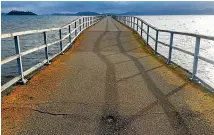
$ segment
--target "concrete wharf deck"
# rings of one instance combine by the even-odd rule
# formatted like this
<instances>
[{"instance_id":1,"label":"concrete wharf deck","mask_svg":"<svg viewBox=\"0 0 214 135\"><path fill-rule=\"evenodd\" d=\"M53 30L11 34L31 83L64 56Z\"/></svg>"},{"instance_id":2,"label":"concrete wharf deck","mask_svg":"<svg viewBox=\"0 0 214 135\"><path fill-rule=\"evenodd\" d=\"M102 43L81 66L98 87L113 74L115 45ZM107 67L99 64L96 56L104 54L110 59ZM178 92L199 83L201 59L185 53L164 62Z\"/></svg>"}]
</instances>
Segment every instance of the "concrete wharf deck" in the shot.
<instances>
[{"instance_id":1,"label":"concrete wharf deck","mask_svg":"<svg viewBox=\"0 0 214 135\"><path fill-rule=\"evenodd\" d=\"M94 135L98 134L109 135L121 134L140 135L170 135L174 134L179 135L185 135L189 134L196 135L214 135L214 96L192 82L168 65L163 62L151 53L143 45L131 30L116 21L110 17L106 17L95 25L89 28L76 40L72 49L60 56L48 66L43 69L36 75L25 85L17 86L12 93L4 97L2 103L2 134L9 134L36 135L41 134L48 135L71 134L78 135L89 134Z\"/></svg>"}]
</instances>

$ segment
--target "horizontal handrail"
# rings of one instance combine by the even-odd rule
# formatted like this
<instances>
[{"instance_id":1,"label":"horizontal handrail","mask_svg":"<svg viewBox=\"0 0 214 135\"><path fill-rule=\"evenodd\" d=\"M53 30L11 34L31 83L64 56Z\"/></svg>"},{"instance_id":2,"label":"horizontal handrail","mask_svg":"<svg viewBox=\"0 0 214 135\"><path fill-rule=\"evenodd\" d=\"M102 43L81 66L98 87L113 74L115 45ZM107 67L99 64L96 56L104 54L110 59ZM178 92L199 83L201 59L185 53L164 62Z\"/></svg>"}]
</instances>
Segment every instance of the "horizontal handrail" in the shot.
<instances>
[{"instance_id":1,"label":"horizontal handrail","mask_svg":"<svg viewBox=\"0 0 214 135\"><path fill-rule=\"evenodd\" d=\"M194 53L187 51L177 47L173 46L171 47L176 50L177 50L190 55L193 56L194 56ZM197 56L200 57L198 58L204 61L210 63L208 64L213 64L214 66L214 61L213 61L201 56ZM165 46L170 47L170 45L160 41L157 41L159 43ZM155 41L157 40L155 38L150 35L148 35L149 37ZM145 33L147 32L143 29L142 31Z\"/></svg>"},{"instance_id":2,"label":"horizontal handrail","mask_svg":"<svg viewBox=\"0 0 214 135\"><path fill-rule=\"evenodd\" d=\"M170 30L160 29L148 23L144 20L138 17L134 17L135 18L136 18L141 21L144 23L142 24L145 24L151 28L153 28L155 30L162 32L172 33L182 35L190 36L204 38L202 39L214 40L214 36L210 36L206 35L198 34L187 32L182 32ZM117 16L120 17L132 17L134 16ZM129 22L131 21L126 21ZM135 24L137 24L136 22Z\"/></svg>"},{"instance_id":3,"label":"horizontal handrail","mask_svg":"<svg viewBox=\"0 0 214 135\"><path fill-rule=\"evenodd\" d=\"M73 20L69 23L61 27L55 28L44 29L38 30L32 30L17 32L11 33L1 34L1 39L6 38L17 36L26 35L30 34L39 33L53 31L59 30L69 26L70 25L74 23L78 20L84 18L82 17L78 17L80 18L75 18L77 19ZM92 16L87 16L90 17Z\"/></svg>"},{"instance_id":4,"label":"horizontal handrail","mask_svg":"<svg viewBox=\"0 0 214 135\"><path fill-rule=\"evenodd\" d=\"M68 49L75 40L84 30L100 21L103 17L104 16L85 16L77 18L76 19L65 25L59 28L54 28L38 30L34 30L18 32L11 33L7 34L3 34L1 35L1 39L14 37L16 53L16 55L10 56L1 61L1 65L2 65L14 60L17 60L17 66L19 75L6 83L1 87L1 91L3 91L21 79L21 82L24 84L26 81L25 76L31 73L39 68L45 64L50 64L50 60L51 60ZM19 40L19 36L30 34L36 34L38 33L43 33L44 35L44 44L38 46L28 50L21 52L20 47ZM25 71L23 71L22 62L22 56L24 56L30 54L34 52L42 49L46 49L45 50L46 59L42 62L35 65L29 69ZM61 51L49 58L48 53L48 47L57 43L61 43L60 44ZM59 31L59 35L60 39L49 43L47 43L47 37L46 33L50 31ZM62 34L61 30L68 27L68 31L69 33L63 37L62 38ZM69 36L69 43L67 43L63 48L62 44L62 41L68 38ZM72 31L71 29L71 25L74 25L74 29ZM76 35L71 39L72 34ZM87 17L87 22L86 20Z\"/></svg>"},{"instance_id":5,"label":"horizontal handrail","mask_svg":"<svg viewBox=\"0 0 214 135\"><path fill-rule=\"evenodd\" d=\"M21 53L20 55L23 56L31 53L42 49L46 47L46 45L42 44L44 45L39 45L39 47L37 47L33 48ZM59 40L53 41L55 42L48 43L47 46L50 46L60 42L61 41L62 41L68 37L73 33L74 33L76 29L77 29L81 26L84 24L82 24L80 25L71 31L71 33L66 35L66 36ZM1 65L2 65L9 62L14 60L18 58L20 56L18 55L13 55L15 56L11 56L7 58L5 58L5 59L1 61ZM86 23L88 22L83 22Z\"/></svg>"},{"instance_id":6,"label":"horizontal handrail","mask_svg":"<svg viewBox=\"0 0 214 135\"><path fill-rule=\"evenodd\" d=\"M146 42L148 46L149 44L149 38L150 38L155 41L155 54L159 54L157 48L158 43L160 43L162 45L169 47L169 49L168 58L167 58L164 56L167 60L168 65L169 64L173 61L171 61L172 50L174 49L184 53L190 55L194 57L193 67L193 71L189 73L193 74L191 76L192 81L193 80L200 81L211 90L214 92L213 88L196 76L198 64L198 61L199 59L208 63L214 65L214 60L209 59L201 56L199 56L200 46L200 39L205 39L214 41L214 37L212 36L203 35L199 34L184 32L182 32L167 30L160 29L151 25L142 19L137 17L131 16L113 16L116 20L131 28L135 31L143 38L142 32L144 32L146 35ZM173 45L173 40L174 34L180 35L191 36L196 38L195 47L195 51L194 53L184 50ZM158 36L160 32L165 32L170 34L170 44L165 43L158 40ZM151 28L156 31L156 37L151 36L149 30ZM146 26L147 30L148 31L144 30L143 26ZM138 29L142 30L140 35ZM139 22L140 20L140 24ZM136 26L136 30L135 28Z\"/></svg>"},{"instance_id":7,"label":"horizontal handrail","mask_svg":"<svg viewBox=\"0 0 214 135\"><path fill-rule=\"evenodd\" d=\"M59 30L61 28L52 28L48 29L36 30L31 30L27 31L17 32L6 34L1 34L1 39L6 38L17 36L26 35L30 34L39 33L53 31Z\"/></svg>"}]
</instances>

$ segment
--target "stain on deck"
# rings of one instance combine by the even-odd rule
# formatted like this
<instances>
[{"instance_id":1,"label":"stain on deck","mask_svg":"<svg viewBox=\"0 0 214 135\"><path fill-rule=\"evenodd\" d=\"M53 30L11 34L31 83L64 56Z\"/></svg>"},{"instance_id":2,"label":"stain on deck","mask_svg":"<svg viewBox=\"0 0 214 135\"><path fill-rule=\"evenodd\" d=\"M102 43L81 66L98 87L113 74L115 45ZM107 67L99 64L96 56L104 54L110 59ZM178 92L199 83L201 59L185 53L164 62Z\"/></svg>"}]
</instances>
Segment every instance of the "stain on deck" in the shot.
<instances>
[{"instance_id":1,"label":"stain on deck","mask_svg":"<svg viewBox=\"0 0 214 135\"><path fill-rule=\"evenodd\" d=\"M159 60L142 45L132 31L111 18L107 17L100 22L86 30L76 41L73 48L46 67L42 70L29 81L27 85L17 86L11 94L3 98L2 109L2 133L5 134L72 134L76 135L81 134L101 134L105 135L126 134L135 135L139 134L156 135L170 135L174 134L179 135L184 135L188 134L199 135L203 134L210 135L214 135L214 97L203 90L178 73L174 71L167 65L163 61Z\"/></svg>"}]
</instances>

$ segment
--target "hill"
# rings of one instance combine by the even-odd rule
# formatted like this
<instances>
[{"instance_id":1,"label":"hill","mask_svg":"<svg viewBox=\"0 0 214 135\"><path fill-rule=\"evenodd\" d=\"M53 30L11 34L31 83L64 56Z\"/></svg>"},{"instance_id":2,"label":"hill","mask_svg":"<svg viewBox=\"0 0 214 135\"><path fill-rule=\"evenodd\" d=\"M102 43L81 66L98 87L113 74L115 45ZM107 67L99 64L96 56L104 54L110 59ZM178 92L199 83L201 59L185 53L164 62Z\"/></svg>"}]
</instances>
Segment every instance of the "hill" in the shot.
<instances>
[{"instance_id":1,"label":"hill","mask_svg":"<svg viewBox=\"0 0 214 135\"><path fill-rule=\"evenodd\" d=\"M56 15L69 16L88 16L101 15L99 13L93 12L78 12L73 14L71 13L54 13L50 15Z\"/></svg>"},{"instance_id":2,"label":"hill","mask_svg":"<svg viewBox=\"0 0 214 135\"><path fill-rule=\"evenodd\" d=\"M8 13L6 14L9 15L38 15L34 13L29 11L25 12L26 11L19 11L13 10Z\"/></svg>"},{"instance_id":3,"label":"hill","mask_svg":"<svg viewBox=\"0 0 214 135\"><path fill-rule=\"evenodd\" d=\"M209 8L205 9L201 9L199 10L191 9L167 9L163 10L157 9L143 10L142 8L142 11L134 12L128 12L120 14L121 15L214 15L214 8Z\"/></svg>"}]
</instances>

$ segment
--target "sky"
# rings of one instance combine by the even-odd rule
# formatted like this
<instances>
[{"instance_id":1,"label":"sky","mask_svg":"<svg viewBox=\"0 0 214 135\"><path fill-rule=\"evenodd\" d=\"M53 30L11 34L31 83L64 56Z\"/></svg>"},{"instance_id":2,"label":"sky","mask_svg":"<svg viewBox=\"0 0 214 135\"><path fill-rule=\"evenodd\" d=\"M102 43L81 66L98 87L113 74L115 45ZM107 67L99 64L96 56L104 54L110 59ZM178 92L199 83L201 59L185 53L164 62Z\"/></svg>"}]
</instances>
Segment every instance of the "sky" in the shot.
<instances>
[{"instance_id":1,"label":"sky","mask_svg":"<svg viewBox=\"0 0 214 135\"><path fill-rule=\"evenodd\" d=\"M206 2L193 2L195 1L189 2L181 2L183 1L178 2L174 1L170 2L170 1L165 2L161 1L156 2L146 1L139 1L135 2L127 1L91 1L93 2L86 1L88 2L80 1L48 1L16 1L2 1L1 4L1 11L2 13L6 13L12 10L30 11L39 14L63 13L74 13L84 11L88 11L102 13L114 13L135 12L142 12L147 11L155 12L177 10L191 10L189 9L200 10L210 8L214 8L214 1Z\"/></svg>"}]
</instances>

